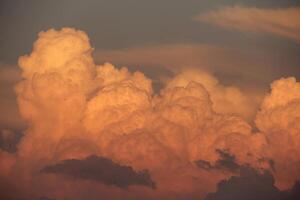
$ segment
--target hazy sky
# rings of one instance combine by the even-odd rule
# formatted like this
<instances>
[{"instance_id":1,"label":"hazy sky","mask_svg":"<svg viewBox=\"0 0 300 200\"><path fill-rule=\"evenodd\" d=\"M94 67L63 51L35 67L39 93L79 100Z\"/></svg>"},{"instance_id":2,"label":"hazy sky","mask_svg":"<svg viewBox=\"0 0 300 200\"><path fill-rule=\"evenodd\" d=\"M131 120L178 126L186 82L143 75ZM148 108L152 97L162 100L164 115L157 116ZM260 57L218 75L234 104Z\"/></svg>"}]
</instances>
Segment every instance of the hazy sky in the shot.
<instances>
[{"instance_id":1,"label":"hazy sky","mask_svg":"<svg viewBox=\"0 0 300 200\"><path fill-rule=\"evenodd\" d=\"M211 0L207 1L191 0L165 0L161 1L157 0L150 1L132 0L116 1L93 0L81 1L77 0L47 1L13 1L6 0L1 1L0 12L1 16L0 21L1 30L0 35L0 62L6 64L16 64L18 57L31 51L33 43L37 36L38 32L51 28L72 27L86 31L90 38L92 45L95 49L116 50L138 47L145 48L150 45L181 44L203 44L216 45L223 48L236 48L245 53L248 60L265 58L258 66L234 66L238 64L242 65L246 63L230 63L235 68L241 68L245 71L253 70L257 73L269 73L267 82L279 77L290 75L299 76L300 52L300 44L288 39L268 34L259 34L235 31L193 20L196 15L223 7L236 5L266 9L286 8L299 5L300 1L283 0L275 0L271 1L263 0L251 1L241 0L237 1L231 0ZM150 62L139 63L141 69L148 66ZM220 74L225 76L223 70L212 70ZM240 74L230 73L226 75L230 78ZM106 57L100 57L100 61L106 61ZM119 64L124 64L122 58ZM156 73L150 70L150 74ZM130 62L131 66L136 64ZM251 65L248 61L244 61Z\"/></svg>"},{"instance_id":2,"label":"hazy sky","mask_svg":"<svg viewBox=\"0 0 300 200\"><path fill-rule=\"evenodd\" d=\"M246 37L242 34L218 28L202 23L197 23L191 19L199 13L225 6L235 5L254 6L260 8L281 8L298 5L300 2L288 0L283 1L277 0L270 1L266 0L241 0L237 1L231 0L212 0L206 1L188 0L184 1L178 0L155 0L151 1L135 0L126 0L122 1L112 0L108 1L100 0L89 0L85 1L73 0L51 1L15 1L3 0L1 3L1 17L0 21L1 29L1 46L0 61L15 63L19 56L30 51L33 42L37 36L38 32L52 28L59 28L67 26L74 27L84 30L88 33L94 47L98 48L113 49L123 48L148 44L191 43L209 43L254 49L259 47L271 51L275 49L285 50L290 49L299 53L299 45L281 39L268 36L255 36L251 35Z\"/></svg>"}]
</instances>

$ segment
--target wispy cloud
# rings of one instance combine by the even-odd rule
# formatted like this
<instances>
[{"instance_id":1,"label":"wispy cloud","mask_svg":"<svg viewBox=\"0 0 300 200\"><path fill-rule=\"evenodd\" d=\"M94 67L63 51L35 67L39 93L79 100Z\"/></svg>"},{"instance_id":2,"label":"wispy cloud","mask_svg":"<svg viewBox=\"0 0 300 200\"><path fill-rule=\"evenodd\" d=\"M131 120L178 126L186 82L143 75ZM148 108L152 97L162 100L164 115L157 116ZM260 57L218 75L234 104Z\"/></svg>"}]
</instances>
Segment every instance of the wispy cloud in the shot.
<instances>
[{"instance_id":1,"label":"wispy cloud","mask_svg":"<svg viewBox=\"0 0 300 200\"><path fill-rule=\"evenodd\" d=\"M232 7L224 7L218 10L208 12L197 15L195 19L199 21L213 24L221 27L239 30L240 31L249 31L257 33L266 33L290 39L300 43L300 7L296 7L273 9L263 9L252 7L251 8L238 6L234 6Z\"/></svg>"}]
</instances>

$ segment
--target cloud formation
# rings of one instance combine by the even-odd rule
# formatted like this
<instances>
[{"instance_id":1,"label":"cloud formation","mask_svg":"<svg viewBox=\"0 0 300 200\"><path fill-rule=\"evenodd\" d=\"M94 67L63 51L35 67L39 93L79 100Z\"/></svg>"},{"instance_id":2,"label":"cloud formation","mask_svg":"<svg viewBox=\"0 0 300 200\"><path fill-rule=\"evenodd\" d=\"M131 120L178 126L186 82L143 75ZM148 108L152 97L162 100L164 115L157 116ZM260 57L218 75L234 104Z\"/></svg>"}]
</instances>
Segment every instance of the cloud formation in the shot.
<instances>
[{"instance_id":1,"label":"cloud formation","mask_svg":"<svg viewBox=\"0 0 300 200\"><path fill-rule=\"evenodd\" d=\"M273 83L270 93L266 95L255 118L256 129L245 120L251 106L251 99L237 87L222 85L215 76L208 72L194 69L183 70L166 80L162 89L157 93L153 93L152 80L140 72L130 72L126 67L118 68L108 62L98 66L94 62L88 36L82 31L69 28L64 28L58 31L53 29L40 33L31 54L20 57L19 62L23 78L16 86L19 109L28 126L20 142L16 153L0 152L0 174L10 179L20 187L38 197L45 196L55 199L86 199L92 197L96 199L173 199L204 198L207 193L214 191L217 183L237 173L237 169L246 164L255 169L273 171L276 185L282 188L290 188L299 177L299 156L298 95L299 83L292 77L278 80ZM208 170L199 166L199 160L205 161L205 165L215 170ZM58 172L77 178L75 182L58 174ZM128 190L108 186L113 184L123 187L128 186ZM134 173L145 169L150 173ZM155 181L156 190L144 186L152 186ZM107 172L107 175L98 174L98 170ZM104 182L108 184L95 184L95 180ZM92 169L83 174L78 171ZM288 156L291 162L285 162ZM54 173L40 173L44 171Z\"/></svg>"},{"instance_id":2,"label":"cloud formation","mask_svg":"<svg viewBox=\"0 0 300 200\"><path fill-rule=\"evenodd\" d=\"M246 167L248 166L243 166L240 172L240 176L232 176L227 180L223 180L218 183L218 189L215 193L211 193L206 196L205 200L234 200L238 199L253 200L263 200L267 199L278 200L284 200L289 198L293 194L288 194L279 190L279 189L274 186L274 178L269 172L265 171L260 172L252 168Z\"/></svg>"},{"instance_id":3,"label":"cloud formation","mask_svg":"<svg viewBox=\"0 0 300 200\"><path fill-rule=\"evenodd\" d=\"M55 173L64 174L73 177L77 179L84 179L98 181L108 185L114 185L122 188L126 188L130 185L144 185L155 189L155 183L151 179L149 173L146 171L136 172L130 167L117 164L108 159L101 157L93 156L89 156L83 160L79 160L73 159L69 160L65 160L61 163L55 165L47 166L41 170L42 172L49 173Z\"/></svg>"},{"instance_id":4,"label":"cloud formation","mask_svg":"<svg viewBox=\"0 0 300 200\"><path fill-rule=\"evenodd\" d=\"M253 7L231 6L233 7L224 7L218 10L200 14L194 18L199 21L209 23L218 26L226 28L233 29L241 31L248 31L258 33L265 33L270 34L289 39L300 43L300 24L299 20L300 16L300 8L298 7L283 8L271 9L265 9Z\"/></svg>"}]
</instances>

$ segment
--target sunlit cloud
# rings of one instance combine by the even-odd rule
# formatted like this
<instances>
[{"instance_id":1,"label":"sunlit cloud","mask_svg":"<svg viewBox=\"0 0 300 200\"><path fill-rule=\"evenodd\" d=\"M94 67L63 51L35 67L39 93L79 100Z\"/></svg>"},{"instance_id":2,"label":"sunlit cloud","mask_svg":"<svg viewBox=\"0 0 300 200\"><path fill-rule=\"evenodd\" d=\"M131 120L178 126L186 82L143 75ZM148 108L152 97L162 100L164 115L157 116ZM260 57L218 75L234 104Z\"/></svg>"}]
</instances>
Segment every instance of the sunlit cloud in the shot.
<instances>
[{"instance_id":1,"label":"sunlit cloud","mask_svg":"<svg viewBox=\"0 0 300 200\"><path fill-rule=\"evenodd\" d=\"M242 166L248 166L256 171L269 171L275 179L269 186L284 189L291 188L300 177L299 171L300 145L299 129L300 83L293 77L279 79L272 83L270 91L263 99L261 105L252 105L252 97L234 85L223 85L211 71L192 66L191 68L178 68L164 82L159 92L153 92L152 80L140 71L132 72L125 67L117 67L109 63L95 64L89 39L85 32L71 28L64 28L60 30L51 29L40 33L31 53L20 57L19 64L22 71L22 79L15 85L20 115L26 120L27 128L15 152L0 151L0 175L10 180L20 188L35 196L45 196L56 199L87 199L91 196L96 199L175 199L202 198L217 189L217 183L238 174ZM8 142L14 135L6 130L4 136ZM252 123L245 119L251 115Z\"/></svg>"},{"instance_id":2,"label":"sunlit cloud","mask_svg":"<svg viewBox=\"0 0 300 200\"><path fill-rule=\"evenodd\" d=\"M0 109L2 113L0 116L0 130L3 129L9 129L20 130L24 128L24 122L20 116L17 105L16 100L16 96L14 91L14 87L17 82L21 80L20 70L19 70L17 66L0 64Z\"/></svg>"}]
</instances>

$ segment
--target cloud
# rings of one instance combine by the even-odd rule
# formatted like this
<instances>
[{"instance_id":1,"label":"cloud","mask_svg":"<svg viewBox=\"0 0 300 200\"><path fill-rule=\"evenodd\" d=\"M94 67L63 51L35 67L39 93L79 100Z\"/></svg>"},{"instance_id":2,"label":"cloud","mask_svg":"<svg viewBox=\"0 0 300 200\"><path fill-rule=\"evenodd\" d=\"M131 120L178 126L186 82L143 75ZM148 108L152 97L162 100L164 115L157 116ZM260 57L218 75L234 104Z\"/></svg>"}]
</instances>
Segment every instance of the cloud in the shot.
<instances>
[{"instance_id":1,"label":"cloud","mask_svg":"<svg viewBox=\"0 0 300 200\"><path fill-rule=\"evenodd\" d=\"M299 198L300 191L299 188L299 182L296 182L292 189L287 191L280 191L274 184L274 178L270 172L266 171L259 171L254 169L247 166L241 166L240 176L232 176L227 180L223 180L218 183L218 187L216 192L210 193L206 196L205 200L233 200L237 199L254 200L263 200L267 199L278 200L295 200Z\"/></svg>"},{"instance_id":2,"label":"cloud","mask_svg":"<svg viewBox=\"0 0 300 200\"><path fill-rule=\"evenodd\" d=\"M245 165L257 169L273 170L276 184L290 188L295 180L299 179L299 151L298 144L299 134L297 101L298 83L293 78L278 80L273 83L271 93L267 94L255 118L257 129L244 119L248 108L255 111L248 102L251 98L236 86L223 85L211 72L192 68L177 70L176 74L165 79L163 86L159 92L153 93L152 80L139 71L132 72L126 67L119 68L109 63L95 65L92 55L92 48L87 35L82 31L70 28L58 30L51 29L40 33L30 54L20 57L19 62L23 78L16 86L17 99L21 115L26 121L27 127L15 153L0 151L0 174L11 179L20 187L38 197L47 196L56 199L86 199L90 197L109 199L185 199L197 196L202 199L208 192L212 192L219 181L227 178L237 172L239 167ZM285 92L291 91L288 100L282 100ZM119 188L130 185L130 191ZM204 166L199 166L199 160L205 161ZM137 173L146 168L150 172ZM141 184L150 187L141 187L134 184ZM208 171L205 167L218 169ZM41 169L50 173L39 173ZM57 176L57 172L68 176ZM96 180L105 184L95 184ZM120 187L110 187L113 183ZM155 182L156 190L151 189ZM274 161L275 165L270 164L270 160ZM286 162L287 156L290 161Z\"/></svg>"},{"instance_id":3,"label":"cloud","mask_svg":"<svg viewBox=\"0 0 300 200\"><path fill-rule=\"evenodd\" d=\"M4 150L8 152L13 153L17 151L17 145L19 141L22 136L22 134L20 133L16 133L11 130L5 129L3 129L0 133L0 149Z\"/></svg>"},{"instance_id":4,"label":"cloud","mask_svg":"<svg viewBox=\"0 0 300 200\"><path fill-rule=\"evenodd\" d=\"M61 163L43 168L41 171L47 173L57 173L66 175L72 177L76 179L85 179L89 180L98 181L108 185L114 185L118 187L125 188L131 185L141 185L153 188L155 188L155 183L151 179L150 175L148 171L135 172L131 167L125 166L120 165L108 159L101 157L94 156L90 156L83 160L76 160L74 159L70 160L66 160Z\"/></svg>"},{"instance_id":5,"label":"cloud","mask_svg":"<svg viewBox=\"0 0 300 200\"><path fill-rule=\"evenodd\" d=\"M228 170L234 172L240 169L241 166L240 165L236 163L236 159L234 155L230 155L230 153L224 150L217 149L216 151L219 155L220 157L219 161L218 159L214 165L211 164L211 163L204 160L200 160L196 161L195 162L197 166L206 170Z\"/></svg>"},{"instance_id":6,"label":"cloud","mask_svg":"<svg viewBox=\"0 0 300 200\"><path fill-rule=\"evenodd\" d=\"M224 7L218 10L200 14L193 19L203 22L209 23L218 26L231 29L235 29L241 31L248 31L258 33L265 33L289 39L300 43L300 24L299 20L300 16L300 8L298 7L283 8L271 9L264 9L252 7L251 8L238 6L234 6L232 7Z\"/></svg>"},{"instance_id":7,"label":"cloud","mask_svg":"<svg viewBox=\"0 0 300 200\"><path fill-rule=\"evenodd\" d=\"M123 49L114 50L98 49L94 52L95 61L99 63L107 62L111 62L117 65L126 66L130 67L134 66L139 69L145 69L148 73L153 74L156 72L151 71L151 68L161 71L168 76L168 71L162 71L166 69L176 73L182 69L186 68L199 68L205 71L216 72L226 75L230 70L230 73L238 73L240 78L247 77L258 78L259 74L255 71L260 70L268 63L276 64L273 59L277 60L278 58L267 59L271 56L255 54L255 53L234 48L234 47L200 43L198 44L184 44L176 43L174 44L139 46ZM253 71L244 70L252 67ZM258 59L264 56L264 60Z\"/></svg>"},{"instance_id":8,"label":"cloud","mask_svg":"<svg viewBox=\"0 0 300 200\"><path fill-rule=\"evenodd\" d=\"M34 199L29 193L18 188L14 182L5 177L0 176L0 199L11 200L27 200Z\"/></svg>"},{"instance_id":9,"label":"cloud","mask_svg":"<svg viewBox=\"0 0 300 200\"><path fill-rule=\"evenodd\" d=\"M239 87L228 85L230 86L226 86L222 85L219 81L213 74L194 68L195 69L186 69L179 73L166 83L166 88L175 87L186 87L191 81L197 82L202 84L208 92L213 105L213 110L218 113L227 114L237 114L245 119L251 120L255 114L256 107L257 107L256 102L252 95L246 94L245 92L243 93Z\"/></svg>"},{"instance_id":10,"label":"cloud","mask_svg":"<svg viewBox=\"0 0 300 200\"><path fill-rule=\"evenodd\" d=\"M255 121L259 130L265 133L269 146L265 148L267 157L272 157L275 163L275 168L277 172L275 175L276 179L282 180L277 183L280 188L287 188L291 186L295 180L300 178L299 169L300 145L299 127L300 105L300 98L299 94L300 90L300 83L293 77L287 77L274 81L271 85L271 89L270 93L266 95L262 103L260 110L257 114ZM287 169L287 165L291 166L288 171L282 169Z\"/></svg>"}]
</instances>

